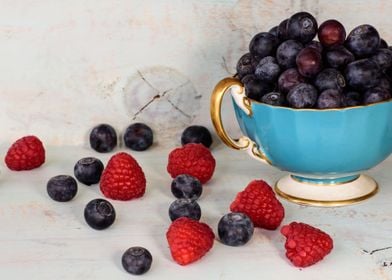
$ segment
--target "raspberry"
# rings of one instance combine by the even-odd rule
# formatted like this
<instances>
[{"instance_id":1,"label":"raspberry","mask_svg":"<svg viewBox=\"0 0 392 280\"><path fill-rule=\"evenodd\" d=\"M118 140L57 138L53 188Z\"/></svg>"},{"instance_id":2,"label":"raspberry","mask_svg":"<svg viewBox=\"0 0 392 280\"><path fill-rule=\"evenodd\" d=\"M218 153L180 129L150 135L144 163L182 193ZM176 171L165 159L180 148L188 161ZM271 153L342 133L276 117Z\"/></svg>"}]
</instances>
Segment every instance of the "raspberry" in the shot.
<instances>
[{"instance_id":1,"label":"raspberry","mask_svg":"<svg viewBox=\"0 0 392 280\"><path fill-rule=\"evenodd\" d=\"M174 149L169 155L168 161L167 170L173 179L180 174L187 174L197 178L203 184L210 180L214 172L215 166L215 160L210 151L210 150L201 144L190 143L178 148Z\"/></svg>"},{"instance_id":2,"label":"raspberry","mask_svg":"<svg viewBox=\"0 0 392 280\"><path fill-rule=\"evenodd\" d=\"M213 246L214 239L215 237L213 232L208 225L185 217L181 217L172 222L166 234L172 257L179 265L186 265L196 261L203 257Z\"/></svg>"},{"instance_id":3,"label":"raspberry","mask_svg":"<svg viewBox=\"0 0 392 280\"><path fill-rule=\"evenodd\" d=\"M333 240L328 234L312 226L302 223L293 222L288 225L283 226L281 229L281 233L287 238L285 245L287 258L297 267L306 267L314 264L323 259L326 255L330 253L333 247Z\"/></svg>"},{"instance_id":4,"label":"raspberry","mask_svg":"<svg viewBox=\"0 0 392 280\"><path fill-rule=\"evenodd\" d=\"M45 161L45 150L41 141L35 136L26 136L19 139L15 142L11 146L8 151L5 158L5 162L7 166L10 170L18 171L25 170L30 170L38 167L42 165Z\"/></svg>"},{"instance_id":5,"label":"raspberry","mask_svg":"<svg viewBox=\"0 0 392 280\"><path fill-rule=\"evenodd\" d=\"M248 215L254 224L254 226L272 230L276 229L281 223L284 217L284 209L282 205L276 197L271 187L263 180L254 180L248 184L248 185L243 191L238 193L235 199L230 206L230 210L233 212L240 212Z\"/></svg>"},{"instance_id":6,"label":"raspberry","mask_svg":"<svg viewBox=\"0 0 392 280\"><path fill-rule=\"evenodd\" d=\"M103 172L101 177L100 188L105 197L117 200L128 200L140 197L144 195L146 186L146 180L142 169L134 158L130 155L124 152L120 152L112 156Z\"/></svg>"}]
</instances>

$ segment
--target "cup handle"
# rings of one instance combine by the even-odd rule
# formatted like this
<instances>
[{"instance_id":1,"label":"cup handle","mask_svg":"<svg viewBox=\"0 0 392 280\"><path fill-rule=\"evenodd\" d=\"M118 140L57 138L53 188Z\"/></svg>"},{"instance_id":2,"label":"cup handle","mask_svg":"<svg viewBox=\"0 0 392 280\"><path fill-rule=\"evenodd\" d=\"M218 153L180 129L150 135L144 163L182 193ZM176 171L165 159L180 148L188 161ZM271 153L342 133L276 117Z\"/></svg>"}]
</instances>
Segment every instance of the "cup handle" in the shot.
<instances>
[{"instance_id":1,"label":"cup handle","mask_svg":"<svg viewBox=\"0 0 392 280\"><path fill-rule=\"evenodd\" d=\"M231 88L231 93L236 103L248 116L252 116L252 111L250 99L245 95L245 91L242 83L237 78L225 78L218 83L213 90L211 98L210 111L212 121L217 134L224 143L231 148L238 150L244 150L252 157L265 163L271 164L271 162L268 158L257 146L257 144L248 137L242 136L236 140L231 138L227 133L223 125L221 115L221 110L223 97Z\"/></svg>"}]
</instances>

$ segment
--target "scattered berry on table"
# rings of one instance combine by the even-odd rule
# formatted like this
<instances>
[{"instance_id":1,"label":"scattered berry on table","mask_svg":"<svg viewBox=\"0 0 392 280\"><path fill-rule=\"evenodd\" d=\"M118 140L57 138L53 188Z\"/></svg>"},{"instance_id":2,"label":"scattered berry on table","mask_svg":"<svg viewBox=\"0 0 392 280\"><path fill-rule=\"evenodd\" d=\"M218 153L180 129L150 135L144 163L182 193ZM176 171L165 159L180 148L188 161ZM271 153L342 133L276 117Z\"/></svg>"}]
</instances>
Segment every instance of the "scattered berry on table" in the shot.
<instances>
[{"instance_id":1,"label":"scattered berry on table","mask_svg":"<svg viewBox=\"0 0 392 280\"><path fill-rule=\"evenodd\" d=\"M90 145L94 150L98 152L103 153L111 152L117 145L117 135L115 129L111 126L107 124L101 124L93 128L90 134Z\"/></svg>"},{"instance_id":2,"label":"scattered berry on table","mask_svg":"<svg viewBox=\"0 0 392 280\"><path fill-rule=\"evenodd\" d=\"M190 143L196 143L203 144L205 147L209 148L213 142L212 137L210 132L206 127L198 125L193 125L188 127L182 132L181 139L181 144L184 145Z\"/></svg>"},{"instance_id":3,"label":"scattered berry on table","mask_svg":"<svg viewBox=\"0 0 392 280\"><path fill-rule=\"evenodd\" d=\"M215 235L212 230L207 224L184 217L182 217L172 222L166 234L167 239L172 257L174 261L181 265L187 265L200 259L213 247Z\"/></svg>"},{"instance_id":4,"label":"scattered berry on table","mask_svg":"<svg viewBox=\"0 0 392 280\"><path fill-rule=\"evenodd\" d=\"M218 234L220 239L223 244L231 246L241 246L245 244L250 240L252 236L254 231L254 227L253 223L250 218L246 215L242 213L228 213L221 218L218 224Z\"/></svg>"},{"instance_id":5,"label":"scattered berry on table","mask_svg":"<svg viewBox=\"0 0 392 280\"><path fill-rule=\"evenodd\" d=\"M74 174L77 180L82 183L86 185L90 185L98 183L100 180L101 175L103 171L104 167L103 163L98 159L93 157L86 157L81 159L75 164L74 169Z\"/></svg>"},{"instance_id":6,"label":"scattered berry on table","mask_svg":"<svg viewBox=\"0 0 392 280\"><path fill-rule=\"evenodd\" d=\"M188 174L196 178L203 184L210 180L214 172L216 163L214 158L208 148L201 144L190 143L183 146L184 147L177 148L170 152L168 159L167 172L174 178L179 175L184 174Z\"/></svg>"},{"instance_id":7,"label":"scattered berry on table","mask_svg":"<svg viewBox=\"0 0 392 280\"><path fill-rule=\"evenodd\" d=\"M78 189L76 180L72 177L68 175L58 175L56 176L51 178L47 183L47 192L50 197L51 198L56 201L61 202L66 202L71 200L76 196L77 192Z\"/></svg>"},{"instance_id":8,"label":"scattered berry on table","mask_svg":"<svg viewBox=\"0 0 392 280\"><path fill-rule=\"evenodd\" d=\"M171 191L174 196L178 198L185 198L193 200L196 200L201 196L203 188L199 180L196 178L187 174L181 174L177 176L176 176L172 182L171 185Z\"/></svg>"},{"instance_id":9,"label":"scattered berry on table","mask_svg":"<svg viewBox=\"0 0 392 280\"><path fill-rule=\"evenodd\" d=\"M182 198L176 200L172 203L171 204L169 208L169 216L171 220L172 221L173 221L181 217L186 217L195 220L200 220L201 214L201 209L198 203L194 200Z\"/></svg>"},{"instance_id":10,"label":"scattered berry on table","mask_svg":"<svg viewBox=\"0 0 392 280\"><path fill-rule=\"evenodd\" d=\"M285 245L287 258L292 262L294 266L301 267L306 267L314 264L321 260L333 250L333 240L328 234L312 226L302 223L293 222L288 225L283 226L281 229L281 233L286 237L286 241Z\"/></svg>"},{"instance_id":11,"label":"scattered berry on table","mask_svg":"<svg viewBox=\"0 0 392 280\"><path fill-rule=\"evenodd\" d=\"M263 180L254 180L248 184L248 185L243 191L238 193L235 199L230 206L230 210L233 212L238 212L246 214L252 221L255 227L259 227L271 230L278 228L284 217L284 209L282 205L276 197L271 187Z\"/></svg>"},{"instance_id":12,"label":"scattered berry on table","mask_svg":"<svg viewBox=\"0 0 392 280\"><path fill-rule=\"evenodd\" d=\"M125 270L129 273L135 275L140 275L146 273L150 269L152 262L153 259L151 253L146 249L142 247L132 247L127 250L126 250L122 256L122 265Z\"/></svg>"},{"instance_id":13,"label":"scattered berry on table","mask_svg":"<svg viewBox=\"0 0 392 280\"><path fill-rule=\"evenodd\" d=\"M115 220L116 216L115 210L112 204L106 200L102 199L94 199L87 204L84 211L84 216L86 221L88 225L94 229L98 230L102 230L107 228L113 224Z\"/></svg>"},{"instance_id":14,"label":"scattered berry on table","mask_svg":"<svg viewBox=\"0 0 392 280\"><path fill-rule=\"evenodd\" d=\"M140 197L144 195L146 187L146 181L144 173L142 169L134 158L130 155L124 152L120 152L112 156L102 174L100 182L100 188L105 197L117 200L128 200Z\"/></svg>"},{"instance_id":15,"label":"scattered berry on table","mask_svg":"<svg viewBox=\"0 0 392 280\"><path fill-rule=\"evenodd\" d=\"M131 149L132 150L139 151L143 151L148 149L153 143L153 132L151 128L145 124L141 123L134 123L127 127L123 137L125 146Z\"/></svg>"},{"instance_id":16,"label":"scattered berry on table","mask_svg":"<svg viewBox=\"0 0 392 280\"><path fill-rule=\"evenodd\" d=\"M19 139L13 143L9 149L5 157L5 162L8 168L15 171L29 170L34 169L42 165L45 161L45 150L42 143L38 137L34 136L26 136Z\"/></svg>"}]
</instances>

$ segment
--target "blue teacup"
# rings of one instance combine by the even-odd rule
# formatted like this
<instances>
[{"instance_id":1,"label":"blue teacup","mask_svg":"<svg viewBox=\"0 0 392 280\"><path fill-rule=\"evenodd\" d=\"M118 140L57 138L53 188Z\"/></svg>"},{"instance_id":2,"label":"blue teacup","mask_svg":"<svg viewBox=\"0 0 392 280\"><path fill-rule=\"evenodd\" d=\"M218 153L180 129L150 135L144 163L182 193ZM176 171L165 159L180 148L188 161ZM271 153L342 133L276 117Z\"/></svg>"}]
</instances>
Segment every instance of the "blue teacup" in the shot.
<instances>
[{"instance_id":1,"label":"blue teacup","mask_svg":"<svg viewBox=\"0 0 392 280\"><path fill-rule=\"evenodd\" d=\"M387 158L392 153L392 100L369 105L335 109L320 110L316 109L296 109L285 107L273 106L255 101L246 97L244 87L238 79L232 78L227 78L219 82L215 88L211 98L211 117L217 133L225 144L235 149L246 150L253 157L290 173L278 181L275 186L276 192L281 196L291 201L303 204L322 206L333 206L350 204L361 201L374 195L377 191L377 183L370 177L360 173L375 166ZM239 140L234 140L228 136L224 129L221 118L221 105L223 96L226 92L231 92L234 108L239 125L244 135Z\"/></svg>"}]
</instances>

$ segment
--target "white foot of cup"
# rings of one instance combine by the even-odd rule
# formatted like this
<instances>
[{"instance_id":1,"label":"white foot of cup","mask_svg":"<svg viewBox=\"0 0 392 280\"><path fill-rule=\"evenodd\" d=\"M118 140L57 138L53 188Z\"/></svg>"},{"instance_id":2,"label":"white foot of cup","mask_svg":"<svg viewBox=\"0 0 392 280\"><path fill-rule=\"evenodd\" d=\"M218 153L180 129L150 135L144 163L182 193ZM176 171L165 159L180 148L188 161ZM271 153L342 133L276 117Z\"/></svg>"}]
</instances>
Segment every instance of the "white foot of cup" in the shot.
<instances>
[{"instance_id":1,"label":"white foot of cup","mask_svg":"<svg viewBox=\"0 0 392 280\"><path fill-rule=\"evenodd\" d=\"M288 175L282 178L276 183L275 188L276 193L281 197L289 201L299 204L312 206L327 207L343 206L358 203L371 197L377 193L378 189L377 182L369 176L362 174L356 179L350 182L324 185L307 182L302 182L296 179L292 175Z\"/></svg>"}]
</instances>

